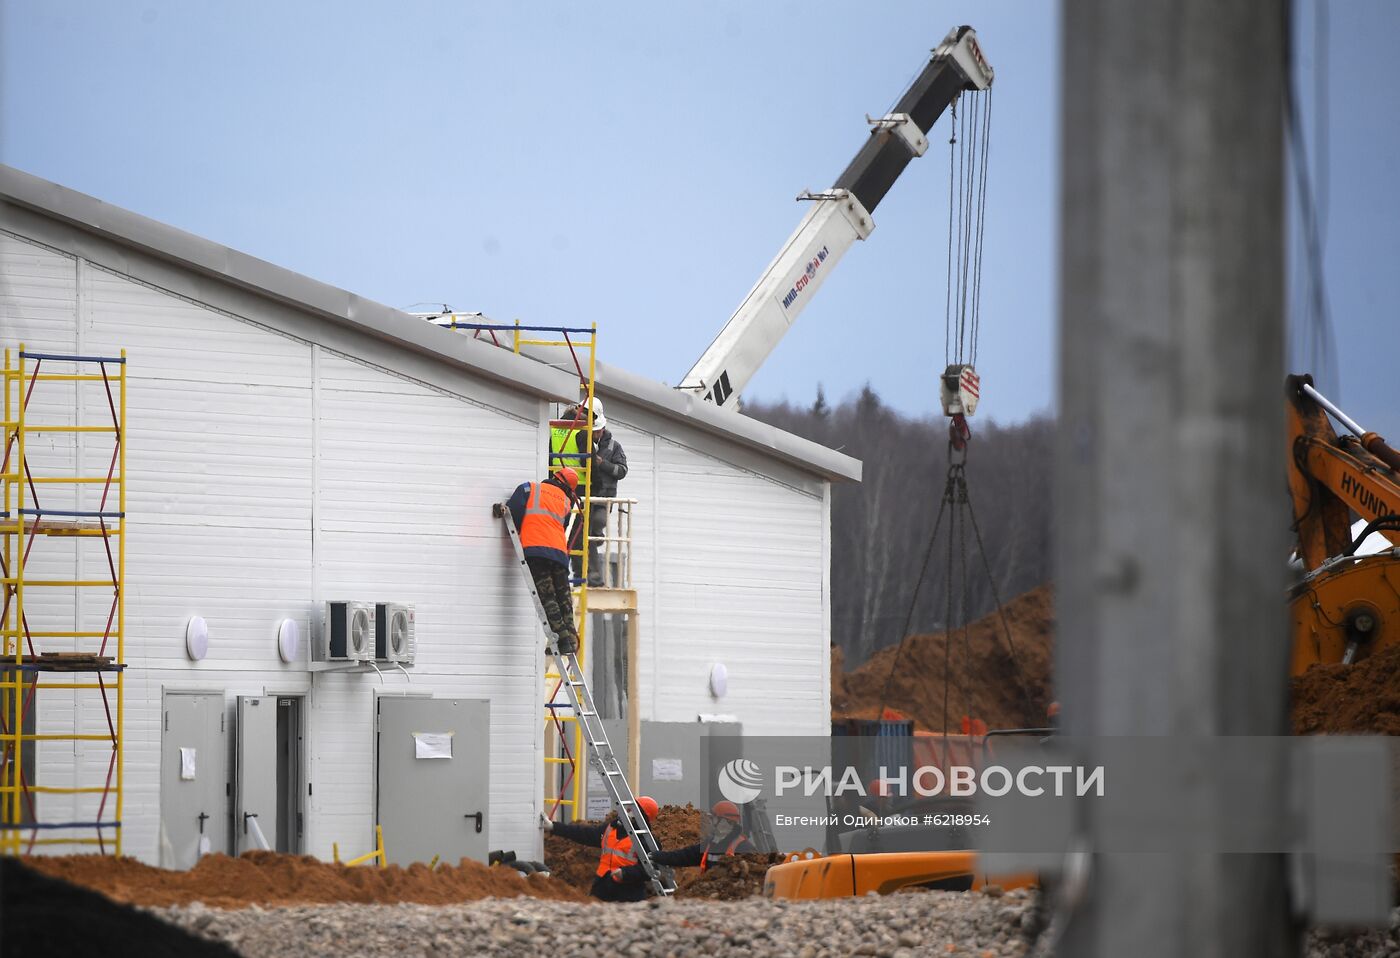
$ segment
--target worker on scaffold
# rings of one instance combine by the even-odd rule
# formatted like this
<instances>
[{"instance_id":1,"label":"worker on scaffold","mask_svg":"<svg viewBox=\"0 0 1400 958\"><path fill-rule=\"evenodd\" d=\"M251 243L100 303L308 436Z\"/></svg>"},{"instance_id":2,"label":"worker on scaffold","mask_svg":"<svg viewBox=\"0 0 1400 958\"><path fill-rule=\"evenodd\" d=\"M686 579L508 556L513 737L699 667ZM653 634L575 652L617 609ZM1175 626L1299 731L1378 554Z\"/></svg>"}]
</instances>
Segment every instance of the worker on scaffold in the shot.
<instances>
[{"instance_id":1,"label":"worker on scaffold","mask_svg":"<svg viewBox=\"0 0 1400 958\"><path fill-rule=\"evenodd\" d=\"M590 497L594 499L616 497L619 482L627 476L628 464L624 449L608 429L601 400L595 397L587 404L581 404L566 413L565 421L572 420L576 426L557 426L551 429L551 446L552 460L562 463L590 461ZM592 587L604 586L607 581L600 552L600 540L606 533L609 509L606 502L592 504L589 517L588 570L588 585ZM571 557L574 579L583 579L582 555ZM577 549L582 537L582 523L575 527L570 549ZM592 429L590 438L587 419L590 406L592 411Z\"/></svg>"},{"instance_id":2,"label":"worker on scaffold","mask_svg":"<svg viewBox=\"0 0 1400 958\"><path fill-rule=\"evenodd\" d=\"M573 467L565 466L558 469L542 482L526 482L518 486L506 504L519 532L522 549L550 628L558 638L557 650L562 654L572 654L578 651L578 636L575 625L568 573L569 563L565 529L574 500L578 477Z\"/></svg>"},{"instance_id":3,"label":"worker on scaffold","mask_svg":"<svg viewBox=\"0 0 1400 958\"><path fill-rule=\"evenodd\" d=\"M601 849L601 856L590 894L599 900L613 902L636 902L646 898L651 878L633 850L633 840L615 811L600 824L554 822L544 815L540 815L540 827L545 831L579 844ZM638 796L637 804L650 828L658 813L657 801L648 796Z\"/></svg>"}]
</instances>

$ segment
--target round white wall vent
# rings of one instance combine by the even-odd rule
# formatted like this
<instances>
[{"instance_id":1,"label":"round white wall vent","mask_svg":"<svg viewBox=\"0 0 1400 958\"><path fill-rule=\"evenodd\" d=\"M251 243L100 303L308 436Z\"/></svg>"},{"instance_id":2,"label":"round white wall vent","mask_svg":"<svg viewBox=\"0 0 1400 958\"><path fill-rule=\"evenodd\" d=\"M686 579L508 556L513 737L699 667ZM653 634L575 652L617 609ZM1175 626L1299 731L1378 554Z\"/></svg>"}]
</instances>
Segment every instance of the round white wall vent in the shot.
<instances>
[{"instance_id":1,"label":"round white wall vent","mask_svg":"<svg viewBox=\"0 0 1400 958\"><path fill-rule=\"evenodd\" d=\"M207 655L209 638L207 623L202 617L194 616L188 620L186 630L186 647L189 658L194 661L202 660Z\"/></svg>"},{"instance_id":2,"label":"round white wall vent","mask_svg":"<svg viewBox=\"0 0 1400 958\"><path fill-rule=\"evenodd\" d=\"M299 655L300 643L298 622L290 618L282 620L278 627L277 636L278 653L282 661L289 663L296 661Z\"/></svg>"},{"instance_id":3,"label":"round white wall vent","mask_svg":"<svg viewBox=\"0 0 1400 958\"><path fill-rule=\"evenodd\" d=\"M710 671L709 683L711 694L716 698L722 698L727 693L727 667L722 663L715 663Z\"/></svg>"}]
</instances>

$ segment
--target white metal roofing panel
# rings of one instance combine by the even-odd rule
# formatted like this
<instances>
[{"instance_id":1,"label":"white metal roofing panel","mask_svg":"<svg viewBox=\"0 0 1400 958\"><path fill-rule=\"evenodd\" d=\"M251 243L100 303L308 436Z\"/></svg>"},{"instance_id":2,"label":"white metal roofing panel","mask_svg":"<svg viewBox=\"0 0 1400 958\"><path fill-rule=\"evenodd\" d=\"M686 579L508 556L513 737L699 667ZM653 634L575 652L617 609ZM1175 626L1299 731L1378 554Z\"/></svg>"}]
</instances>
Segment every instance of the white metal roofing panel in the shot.
<instances>
[{"instance_id":1,"label":"white metal roofing panel","mask_svg":"<svg viewBox=\"0 0 1400 958\"><path fill-rule=\"evenodd\" d=\"M488 509L536 471L540 425L491 406L501 386L464 385L468 398L453 396L98 269L88 269L82 285L84 349L107 352L126 345L130 357L127 556L128 704L126 717L127 851L153 861L158 857L160 687L225 690L229 696L309 688L307 738L313 795L308 808L308 850L328 857L332 841L368 847L373 811L373 693L392 684L402 690L492 700L492 842L533 848L539 786L541 638L501 528ZM322 675L313 681L300 666L280 663L274 646L277 622L293 617L309 642L313 599L319 596L416 602L420 657L412 675ZM40 754L46 782L100 779L109 749L62 743ZM63 552L47 553L33 568L97 575L106 558L82 544L52 539ZM75 702L46 696L44 713L60 725L97 729L106 722L99 700ZM210 654L200 663L188 662L183 643L185 621L195 613L207 619L211 633ZM82 628L101 628L110 600L93 593L80 603ZM85 395L81 413L89 423L108 412ZM73 622L72 591L54 608ZM64 799L66 810L89 812L81 799ZM74 416L72 397L53 414Z\"/></svg>"},{"instance_id":2,"label":"white metal roofing panel","mask_svg":"<svg viewBox=\"0 0 1400 958\"><path fill-rule=\"evenodd\" d=\"M0 346L13 347L22 342L31 350L43 352L73 353L76 333L76 259L0 231Z\"/></svg>"},{"instance_id":3,"label":"white metal roofing panel","mask_svg":"<svg viewBox=\"0 0 1400 958\"><path fill-rule=\"evenodd\" d=\"M487 699L491 702L491 840L494 847L532 848L537 836L542 638L502 526L489 509L537 471L539 426L489 406L490 389L484 386L476 402L465 401L323 351L318 359L317 456L317 588L321 597L412 602L416 607L417 663L408 682L402 675L386 675L385 689ZM316 680L326 692L317 708L338 709L335 721L318 723L325 757L318 775L338 790L316 827L319 844L338 821L363 821L372 795L355 776L355 762L345 759L362 746L363 717L345 712L365 707L354 688L379 687L374 678L327 675Z\"/></svg>"},{"instance_id":4,"label":"white metal roofing panel","mask_svg":"<svg viewBox=\"0 0 1400 958\"><path fill-rule=\"evenodd\" d=\"M243 318L230 316L95 266L88 270L85 303L92 324L84 333L85 349L115 351L125 348L144 376L166 380L304 389L309 388L309 345Z\"/></svg>"},{"instance_id":5,"label":"white metal roofing panel","mask_svg":"<svg viewBox=\"0 0 1400 958\"><path fill-rule=\"evenodd\" d=\"M822 670L829 668L829 628L823 598L823 500L662 439L658 439L656 550L671 560L658 565L659 576L654 585L658 624L646 644L655 685L651 692L652 718L663 721L692 721L701 713L732 713L739 717L747 734L828 734L831 713ZM709 693L709 670L717 661L727 665L729 693L719 701Z\"/></svg>"},{"instance_id":6,"label":"white metal roofing panel","mask_svg":"<svg viewBox=\"0 0 1400 958\"><path fill-rule=\"evenodd\" d=\"M17 348L22 342L28 352L74 353L77 340L77 261L43 247L0 232L0 348L11 350L11 362L18 362ZM32 476L43 479L74 474L77 437L69 433L30 433L25 452ZM25 616L34 631L74 630L72 588L32 587L25 590ZM46 381L35 385L25 415L29 426L43 424L69 426L76 424L74 405L76 383ZM68 580L74 577L77 544L67 539L40 536L29 553L26 579ZM78 490L72 485L42 483L37 486L39 507L69 510L78 507ZM36 642L35 651L59 651L72 649L72 640L46 639ZM45 372L74 373L73 365L49 361L40 368ZM49 701L47 713L39 718L42 726L64 706ZM30 486L23 489L27 509L37 506ZM65 743L39 743L41 757ZM27 360L25 370L33 372L37 361Z\"/></svg>"},{"instance_id":7,"label":"white metal roofing panel","mask_svg":"<svg viewBox=\"0 0 1400 958\"><path fill-rule=\"evenodd\" d=\"M693 721L700 713L732 713L740 718L747 732L803 730L807 734L829 734L829 611L824 601L826 552L822 549L826 515L823 498L651 433L630 421L634 411L622 404L608 405L609 427L628 455L629 471L617 495L638 500L633 519L632 560L641 623L639 665L644 720ZM718 660L729 668L731 692L718 701L708 692L708 669Z\"/></svg>"}]
</instances>

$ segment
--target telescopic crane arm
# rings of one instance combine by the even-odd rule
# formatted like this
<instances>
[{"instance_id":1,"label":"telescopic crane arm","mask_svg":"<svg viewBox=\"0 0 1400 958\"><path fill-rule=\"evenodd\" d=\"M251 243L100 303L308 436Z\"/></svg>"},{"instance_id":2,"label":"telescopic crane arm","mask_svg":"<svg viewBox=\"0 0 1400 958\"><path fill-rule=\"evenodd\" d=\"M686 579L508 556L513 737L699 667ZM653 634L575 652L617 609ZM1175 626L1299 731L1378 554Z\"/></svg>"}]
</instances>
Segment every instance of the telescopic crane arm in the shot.
<instances>
[{"instance_id":1,"label":"telescopic crane arm","mask_svg":"<svg viewBox=\"0 0 1400 958\"><path fill-rule=\"evenodd\" d=\"M890 113L871 122L870 136L830 191L798 196L814 202L810 210L714 340L679 386L721 406L740 394L839 260L855 241L867 238L875 227L871 215L912 159L927 152L927 132L964 90L985 90L991 86L995 73L983 55L972 28L963 25L951 31Z\"/></svg>"}]
</instances>

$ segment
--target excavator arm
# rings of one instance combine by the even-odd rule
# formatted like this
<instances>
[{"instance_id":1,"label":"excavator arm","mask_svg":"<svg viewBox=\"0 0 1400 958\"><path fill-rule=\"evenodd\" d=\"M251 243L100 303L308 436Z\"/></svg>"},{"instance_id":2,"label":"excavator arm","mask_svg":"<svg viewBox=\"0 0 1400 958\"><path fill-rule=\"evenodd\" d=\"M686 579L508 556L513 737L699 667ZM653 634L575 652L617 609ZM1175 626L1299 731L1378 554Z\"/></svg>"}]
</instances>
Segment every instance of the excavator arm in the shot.
<instances>
[{"instance_id":1,"label":"excavator arm","mask_svg":"<svg viewBox=\"0 0 1400 958\"><path fill-rule=\"evenodd\" d=\"M1353 540L1350 515L1355 512L1396 547L1400 547L1400 456L1379 436L1361 429L1313 388L1310 376L1292 376L1287 379L1288 426L1292 445L1289 475L1298 553L1305 572L1293 588L1289 607L1294 633L1291 671L1296 676L1316 664L1350 663L1400 641L1400 551L1393 550L1362 557L1355 554L1365 533ZM1353 434L1338 436L1328 414L1344 424Z\"/></svg>"},{"instance_id":2,"label":"excavator arm","mask_svg":"<svg viewBox=\"0 0 1400 958\"><path fill-rule=\"evenodd\" d=\"M1350 511L1369 521L1400 515L1400 456L1373 432L1338 437L1323 407L1303 387L1312 385L1311 376L1289 376L1287 381L1288 415L1292 459L1289 480L1294 507L1294 522L1298 535L1299 554L1306 570L1316 569L1328 559L1346 552L1352 544ZM1381 528L1380 533L1400 548L1400 530Z\"/></svg>"}]
</instances>

